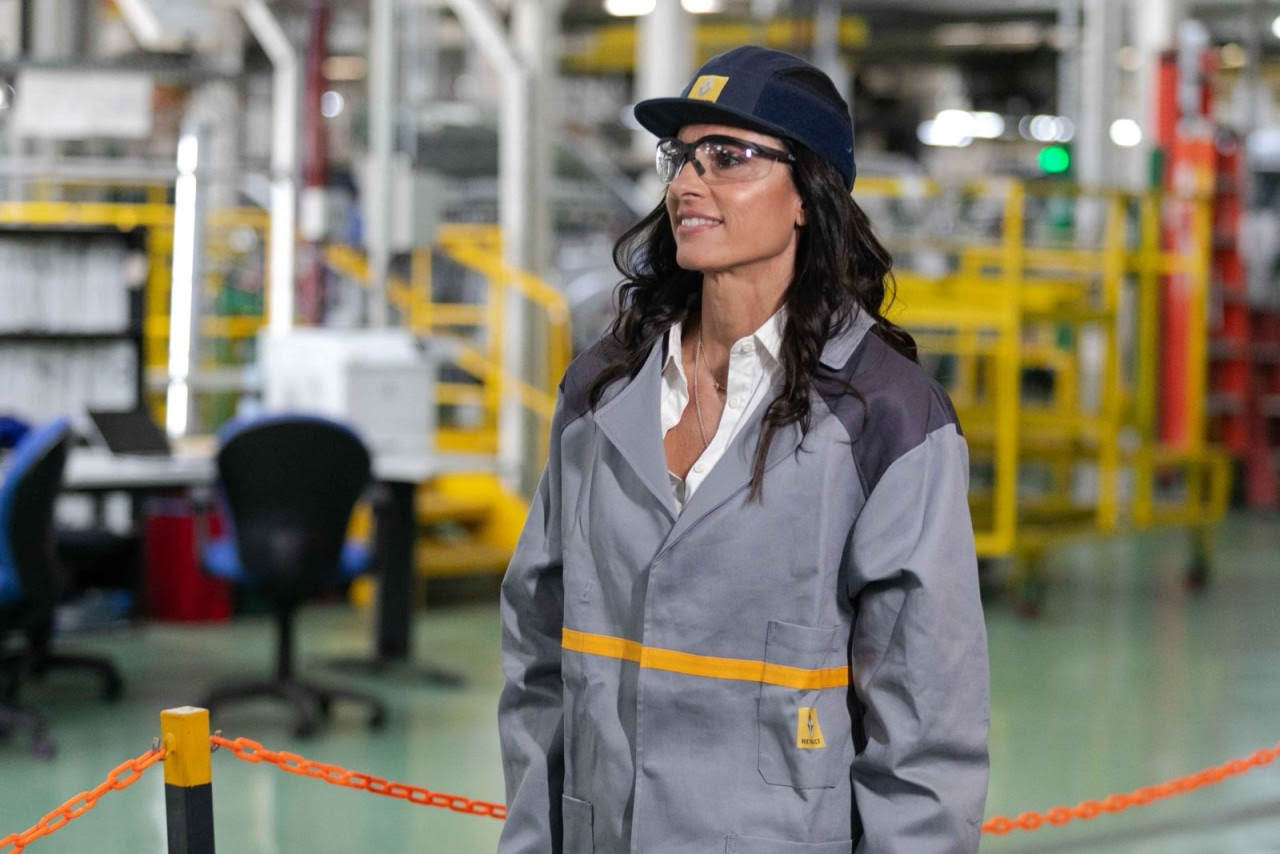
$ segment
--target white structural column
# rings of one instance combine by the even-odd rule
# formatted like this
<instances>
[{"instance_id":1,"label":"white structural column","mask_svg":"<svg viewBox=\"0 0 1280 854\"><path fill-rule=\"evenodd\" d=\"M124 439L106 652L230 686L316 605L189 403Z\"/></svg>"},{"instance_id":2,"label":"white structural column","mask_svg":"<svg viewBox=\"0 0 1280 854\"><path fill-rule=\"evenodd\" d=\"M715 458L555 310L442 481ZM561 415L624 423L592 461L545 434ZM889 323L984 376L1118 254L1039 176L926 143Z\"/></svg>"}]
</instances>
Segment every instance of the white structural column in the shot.
<instances>
[{"instance_id":1,"label":"white structural column","mask_svg":"<svg viewBox=\"0 0 1280 854\"><path fill-rule=\"evenodd\" d=\"M192 381L199 364L199 327L201 312L200 283L203 271L203 239L207 201L200 185L200 174L204 171L209 139L208 127L197 120L189 120L180 137L177 152L177 173L174 195L174 218L169 321L168 383L166 393L166 432L173 437L185 436L191 428L194 409Z\"/></svg>"},{"instance_id":2,"label":"white structural column","mask_svg":"<svg viewBox=\"0 0 1280 854\"><path fill-rule=\"evenodd\" d=\"M1116 179L1112 167L1114 147L1109 139L1110 125L1115 117L1114 105L1118 92L1119 69L1117 55L1120 47L1123 8L1114 0L1084 0L1084 21L1081 60L1080 110L1075 147L1075 165L1079 183L1088 186L1108 185Z\"/></svg>"},{"instance_id":3,"label":"white structural column","mask_svg":"<svg viewBox=\"0 0 1280 854\"><path fill-rule=\"evenodd\" d=\"M1080 78L1082 37L1082 0L1058 0L1057 38L1059 53L1058 64L1058 114L1069 118L1078 128L1080 121L1080 91L1082 82Z\"/></svg>"},{"instance_id":4,"label":"white structural column","mask_svg":"<svg viewBox=\"0 0 1280 854\"><path fill-rule=\"evenodd\" d=\"M469 37L498 72L501 81L499 127L499 223L502 231L505 261L519 267L525 267L529 260L528 243L529 195L531 163L526 145L529 131L529 101L528 70L510 43L494 8L485 0L447 0Z\"/></svg>"},{"instance_id":5,"label":"white structural column","mask_svg":"<svg viewBox=\"0 0 1280 854\"><path fill-rule=\"evenodd\" d=\"M639 19L635 63L635 101L649 98L679 96L695 67L694 42L694 20L692 15L684 10L679 0L657 0L654 11ZM655 139L647 130L636 131L634 138L634 149L638 157L652 157ZM647 173L643 173L648 184L656 187L656 178L649 178Z\"/></svg>"},{"instance_id":6,"label":"white structural column","mask_svg":"<svg viewBox=\"0 0 1280 854\"><path fill-rule=\"evenodd\" d=\"M448 0L451 7L470 38L499 73L500 85L498 208L505 263L519 269L529 269L533 261L531 233L534 206L532 153L529 146L532 124L530 71L523 57L512 44L493 7L483 0ZM504 383L499 421L499 470L504 481L510 488L519 488L525 458L524 449L527 441L523 409L516 392ZM510 378L524 375L527 315L515 291L508 290L505 309L502 372ZM539 30L538 22L529 23L527 16L537 14L533 8L518 11L522 29L532 33Z\"/></svg>"},{"instance_id":7,"label":"white structural column","mask_svg":"<svg viewBox=\"0 0 1280 854\"><path fill-rule=\"evenodd\" d=\"M263 0L244 0L241 11L247 25L268 56L273 67L270 220L270 243L267 298L268 330L272 335L287 333L293 326L295 296L296 234L296 177L298 161L298 125L300 97L298 56L289 38Z\"/></svg>"},{"instance_id":8,"label":"white structural column","mask_svg":"<svg viewBox=\"0 0 1280 854\"><path fill-rule=\"evenodd\" d=\"M69 60L76 55L84 28L85 5L78 0L40 0L29 5L33 20L30 29L32 37L31 58L36 60L57 61Z\"/></svg>"},{"instance_id":9,"label":"white structural column","mask_svg":"<svg viewBox=\"0 0 1280 854\"><path fill-rule=\"evenodd\" d=\"M559 15L563 0L514 0L511 11L511 30L516 51L527 72L527 122L528 194L525 267L540 276L548 276L553 266L553 236L555 181L555 133L560 124L554 89L559 57ZM504 373L524 379L538 388L552 385L544 381L548 351L544 328L535 322L528 303L511 292L505 305L507 338L503 351ZM539 473L533 465L540 455L534 445L540 432L514 394L504 395L499 427L501 461L510 472L510 484L526 495L533 493Z\"/></svg>"},{"instance_id":10,"label":"white structural column","mask_svg":"<svg viewBox=\"0 0 1280 854\"><path fill-rule=\"evenodd\" d=\"M552 231L555 149L555 131L559 124L558 110L554 95L559 55L558 18L564 0L514 0L512 7L512 35L517 53L528 73L528 138L525 142L529 159L530 204L527 230L528 252L527 268L540 275L547 275L552 265Z\"/></svg>"},{"instance_id":11,"label":"white structural column","mask_svg":"<svg viewBox=\"0 0 1280 854\"><path fill-rule=\"evenodd\" d=\"M839 0L818 0L814 15L813 61L815 65L827 74L835 84L840 93L847 101L852 102L851 80L848 68L840 56L840 27L842 16L842 8Z\"/></svg>"},{"instance_id":12,"label":"white structural column","mask_svg":"<svg viewBox=\"0 0 1280 854\"><path fill-rule=\"evenodd\" d=\"M389 320L388 279L391 256L391 232L392 206L391 177L395 120L395 71L397 64L397 41L395 37L395 0L373 0L370 4L370 35L368 45L369 118L368 125L369 152L363 191L366 195L365 209L369 214L364 225L369 268L368 325L375 328L386 326Z\"/></svg>"},{"instance_id":13,"label":"white structural column","mask_svg":"<svg viewBox=\"0 0 1280 854\"><path fill-rule=\"evenodd\" d=\"M1139 61L1133 118L1137 120L1143 132L1142 142L1136 149L1139 156L1130 168L1129 181L1132 187L1146 186L1152 153L1156 145L1157 116L1160 54L1176 47L1179 26L1185 15L1185 0L1141 0L1131 5L1134 44Z\"/></svg>"}]
</instances>

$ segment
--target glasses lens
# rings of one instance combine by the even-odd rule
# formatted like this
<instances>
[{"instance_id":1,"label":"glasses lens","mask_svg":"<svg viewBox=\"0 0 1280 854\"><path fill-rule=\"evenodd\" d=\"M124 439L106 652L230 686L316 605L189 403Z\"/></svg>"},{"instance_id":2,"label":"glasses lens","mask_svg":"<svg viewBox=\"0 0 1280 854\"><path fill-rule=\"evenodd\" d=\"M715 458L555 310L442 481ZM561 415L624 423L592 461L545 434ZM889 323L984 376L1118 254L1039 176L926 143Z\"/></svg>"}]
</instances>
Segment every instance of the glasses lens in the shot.
<instances>
[{"instance_id":1,"label":"glasses lens","mask_svg":"<svg viewBox=\"0 0 1280 854\"><path fill-rule=\"evenodd\" d=\"M691 153L690 144L674 138L660 140L656 153L656 165L659 178L664 183L673 182L688 160L694 161L695 170L706 183L724 183L756 180L766 177L771 169L775 158L761 152L751 144L726 138L707 138L702 140Z\"/></svg>"},{"instance_id":2,"label":"glasses lens","mask_svg":"<svg viewBox=\"0 0 1280 854\"><path fill-rule=\"evenodd\" d=\"M762 155L752 146L721 140L703 142L698 148L696 154L706 170L706 180L714 182L727 182L756 180L767 176L773 163L772 159Z\"/></svg>"},{"instance_id":3,"label":"glasses lens","mask_svg":"<svg viewBox=\"0 0 1280 854\"><path fill-rule=\"evenodd\" d=\"M659 178L662 183L669 183L675 179L684 160L684 149L678 140L663 140L658 143L656 154L656 166Z\"/></svg>"}]
</instances>

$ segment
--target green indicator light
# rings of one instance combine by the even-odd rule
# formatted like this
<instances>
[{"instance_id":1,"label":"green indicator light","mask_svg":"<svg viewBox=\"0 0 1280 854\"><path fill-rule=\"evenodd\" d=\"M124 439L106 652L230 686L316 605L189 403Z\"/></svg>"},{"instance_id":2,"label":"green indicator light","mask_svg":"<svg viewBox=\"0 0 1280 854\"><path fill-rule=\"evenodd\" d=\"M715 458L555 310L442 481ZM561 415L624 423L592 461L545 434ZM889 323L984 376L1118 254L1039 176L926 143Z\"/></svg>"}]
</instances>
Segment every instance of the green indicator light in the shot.
<instances>
[{"instance_id":1,"label":"green indicator light","mask_svg":"<svg viewBox=\"0 0 1280 854\"><path fill-rule=\"evenodd\" d=\"M1039 166L1046 174L1061 174L1067 172L1071 164L1071 156L1068 150L1062 146L1055 145L1045 147L1039 152L1038 159Z\"/></svg>"}]
</instances>

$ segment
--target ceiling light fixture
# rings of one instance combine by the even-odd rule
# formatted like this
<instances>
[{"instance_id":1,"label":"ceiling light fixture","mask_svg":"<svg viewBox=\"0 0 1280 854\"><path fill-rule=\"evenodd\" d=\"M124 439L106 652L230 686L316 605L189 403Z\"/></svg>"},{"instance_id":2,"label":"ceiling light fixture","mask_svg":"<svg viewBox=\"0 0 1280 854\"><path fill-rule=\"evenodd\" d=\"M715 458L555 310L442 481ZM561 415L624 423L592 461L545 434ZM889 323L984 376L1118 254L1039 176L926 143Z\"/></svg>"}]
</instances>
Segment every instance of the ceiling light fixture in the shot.
<instances>
[{"instance_id":1,"label":"ceiling light fixture","mask_svg":"<svg viewBox=\"0 0 1280 854\"><path fill-rule=\"evenodd\" d=\"M320 110L322 115L326 118L333 118L339 115L343 111L345 104L345 99L339 92L332 90L328 90L323 93L320 100Z\"/></svg>"},{"instance_id":2,"label":"ceiling light fixture","mask_svg":"<svg viewBox=\"0 0 1280 854\"><path fill-rule=\"evenodd\" d=\"M1143 136L1141 128L1135 120L1124 118L1113 121L1110 127L1110 137L1113 143L1122 147L1135 147L1141 143Z\"/></svg>"},{"instance_id":3,"label":"ceiling light fixture","mask_svg":"<svg viewBox=\"0 0 1280 854\"><path fill-rule=\"evenodd\" d=\"M635 17L647 15L653 12L656 7L656 0L604 0L605 11L612 16L621 17Z\"/></svg>"}]
</instances>

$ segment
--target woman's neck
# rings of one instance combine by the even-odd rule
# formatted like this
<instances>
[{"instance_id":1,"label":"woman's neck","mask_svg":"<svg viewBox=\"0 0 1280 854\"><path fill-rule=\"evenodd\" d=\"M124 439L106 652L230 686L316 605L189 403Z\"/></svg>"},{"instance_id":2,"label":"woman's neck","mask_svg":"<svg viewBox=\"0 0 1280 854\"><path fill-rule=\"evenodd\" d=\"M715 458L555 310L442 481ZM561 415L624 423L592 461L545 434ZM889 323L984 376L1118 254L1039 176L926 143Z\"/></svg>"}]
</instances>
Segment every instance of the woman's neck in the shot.
<instances>
[{"instance_id":1,"label":"woman's neck","mask_svg":"<svg viewBox=\"0 0 1280 854\"><path fill-rule=\"evenodd\" d=\"M701 302L700 334L705 348L724 353L738 340L753 333L781 308L784 302L787 282L780 283L757 280L749 281L730 273L704 274Z\"/></svg>"}]
</instances>

